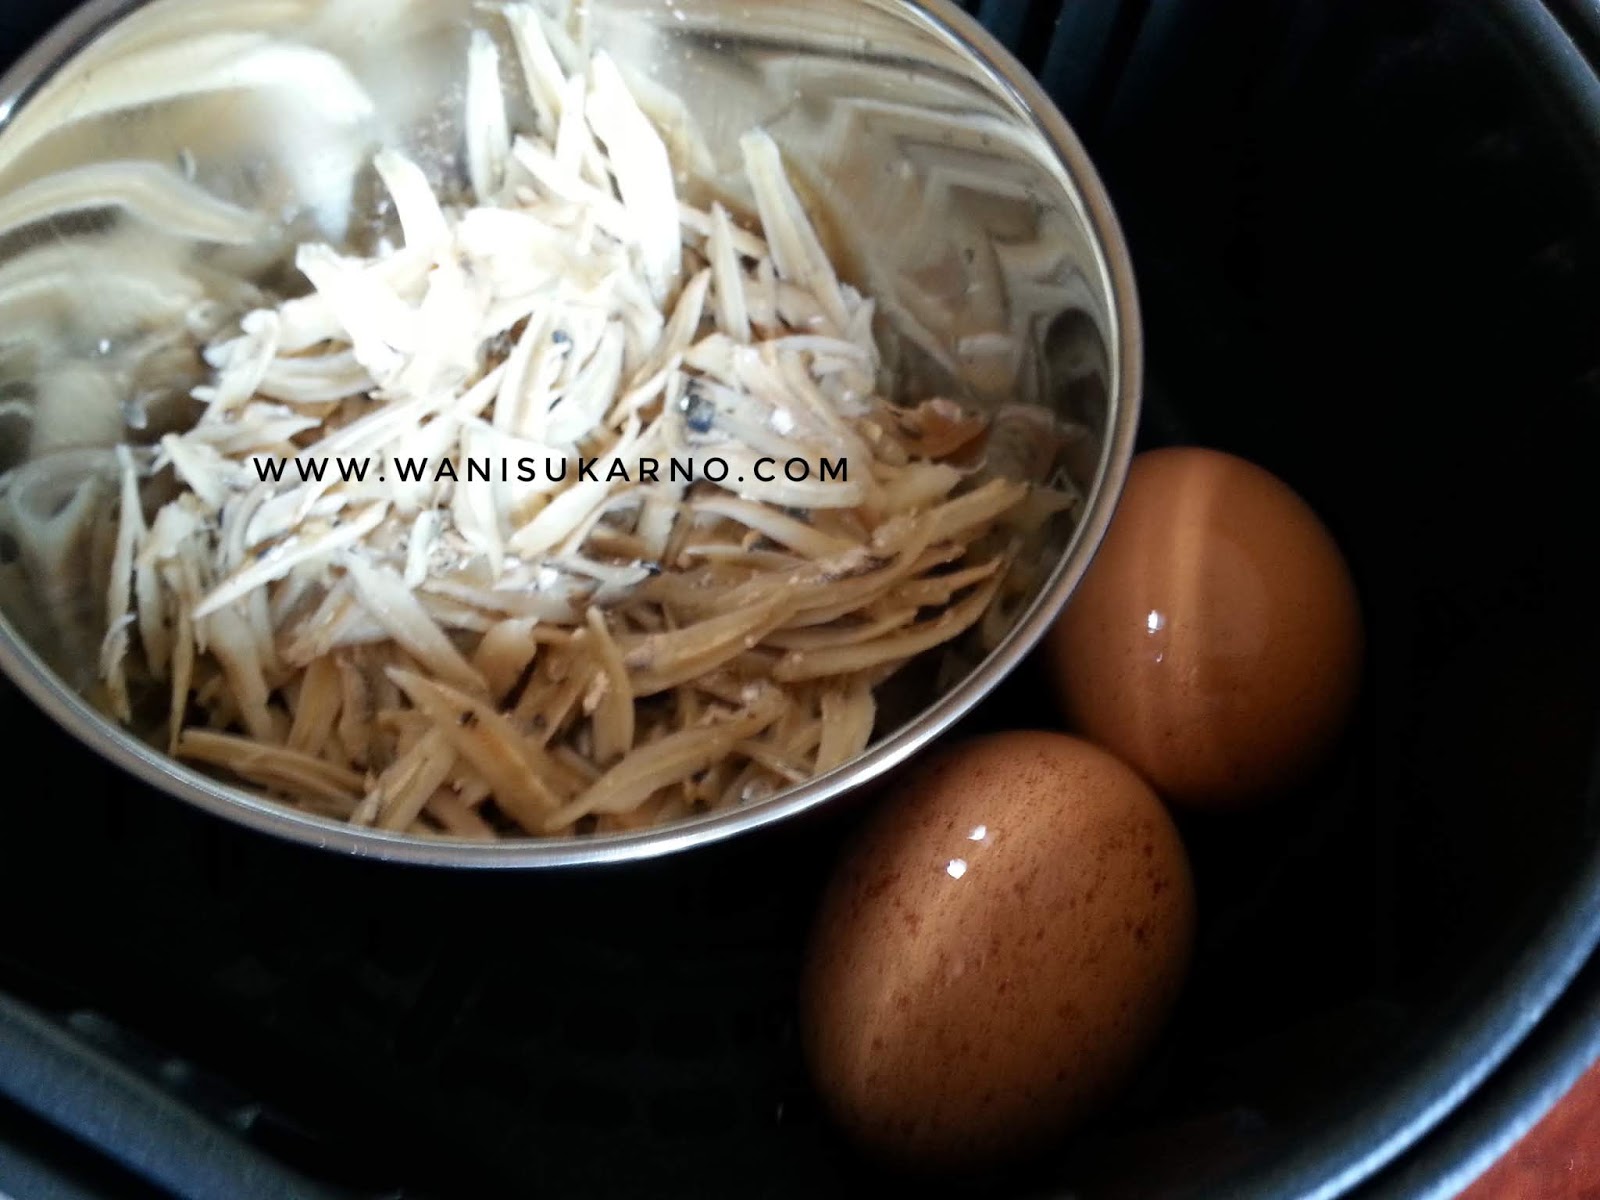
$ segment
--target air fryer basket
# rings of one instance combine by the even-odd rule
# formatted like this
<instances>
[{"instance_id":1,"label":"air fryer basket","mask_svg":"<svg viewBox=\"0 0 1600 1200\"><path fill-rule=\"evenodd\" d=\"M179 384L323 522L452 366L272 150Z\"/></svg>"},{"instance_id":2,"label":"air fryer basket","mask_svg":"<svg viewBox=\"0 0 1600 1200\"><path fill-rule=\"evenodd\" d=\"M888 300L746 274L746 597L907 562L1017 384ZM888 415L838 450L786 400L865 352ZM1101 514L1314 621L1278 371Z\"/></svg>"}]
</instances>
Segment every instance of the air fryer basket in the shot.
<instances>
[{"instance_id":1,"label":"air fryer basket","mask_svg":"<svg viewBox=\"0 0 1600 1200\"><path fill-rule=\"evenodd\" d=\"M1600 386L1600 206L1593 74L1552 72L1532 34L1553 27L1525 0L1159 0L1057 4L990 0L975 7L1057 92L1107 177L1134 250L1149 331L1148 444L1200 440L1261 460L1317 505L1351 556L1373 629L1369 686L1342 755L1296 803L1250 819L1186 822L1202 891L1202 954L1178 1022L1125 1104L1046 1162L984 1184L980 1195L1138 1197L1339 1195L1442 1117L1519 1041L1575 973L1600 929L1600 834L1592 791L1600 654L1590 569ZM7 690L0 701L14 754L48 763L44 784L13 784L0 830L0 985L46 1015L44 1023L0 1009L0 1090L24 1095L177 1193L238 1196L328 1193L422 1196L804 1196L877 1192L885 1186L819 1119L800 1064L790 1021L798 950L817 889L857 815L840 810L672 862L584 875L479 878L362 864L262 840L131 786ZM142 1120L112 1136L71 1100L83 1045L123 1065L102 1078ZM973 729L1036 722L1040 680L1025 669L972 722ZM0 1106L0 1142L30 1120ZM58 14L40 9L8 50Z\"/></svg>"}]
</instances>

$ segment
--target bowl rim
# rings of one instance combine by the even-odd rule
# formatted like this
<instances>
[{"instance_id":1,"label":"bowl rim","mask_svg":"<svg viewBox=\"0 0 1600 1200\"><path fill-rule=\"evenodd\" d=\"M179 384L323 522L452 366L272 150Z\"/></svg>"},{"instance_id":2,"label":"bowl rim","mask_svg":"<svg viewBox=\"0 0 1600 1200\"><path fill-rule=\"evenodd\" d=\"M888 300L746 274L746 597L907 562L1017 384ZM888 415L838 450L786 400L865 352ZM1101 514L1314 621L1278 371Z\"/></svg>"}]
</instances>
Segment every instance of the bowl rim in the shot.
<instances>
[{"instance_id":1,"label":"bowl rim","mask_svg":"<svg viewBox=\"0 0 1600 1200\"><path fill-rule=\"evenodd\" d=\"M1035 647L1066 603L1101 543L1125 481L1139 426L1144 372L1142 322L1131 258L1108 194L1082 143L1041 85L1010 52L951 0L879 0L965 51L1030 118L1076 190L1097 267L1109 283L1113 381L1108 426L1083 518L1047 582L998 646L961 682L908 722L839 768L756 804L642 831L571 839L507 839L495 842L437 839L357 827L307 813L212 778L162 753L101 714L56 675L0 614L0 671L69 735L142 783L225 820L289 841L355 857L421 866L490 869L556 868L618 864L657 858L760 830L862 789L895 771L966 717ZM151 0L90 0L67 16L0 76L0 135L29 96L107 27Z\"/></svg>"}]
</instances>

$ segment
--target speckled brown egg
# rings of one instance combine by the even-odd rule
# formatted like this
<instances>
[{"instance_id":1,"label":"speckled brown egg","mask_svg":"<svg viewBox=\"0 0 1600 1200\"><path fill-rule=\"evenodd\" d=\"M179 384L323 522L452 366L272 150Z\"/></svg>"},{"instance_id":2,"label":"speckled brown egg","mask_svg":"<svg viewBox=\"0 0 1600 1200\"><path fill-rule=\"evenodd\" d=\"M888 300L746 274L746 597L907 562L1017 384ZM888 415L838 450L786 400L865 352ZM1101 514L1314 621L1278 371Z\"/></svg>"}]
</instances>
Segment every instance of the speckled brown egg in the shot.
<instances>
[{"instance_id":1,"label":"speckled brown egg","mask_svg":"<svg viewBox=\"0 0 1600 1200\"><path fill-rule=\"evenodd\" d=\"M1206 449L1154 450L1135 459L1111 527L1087 574L1046 644L1046 658L1070 727L1130 763L1172 803L1203 808L1235 807L1268 798L1299 782L1337 739L1359 687L1364 638L1358 599L1346 562L1328 530L1304 501L1274 475L1238 458Z\"/></svg>"},{"instance_id":2,"label":"speckled brown egg","mask_svg":"<svg viewBox=\"0 0 1600 1200\"><path fill-rule=\"evenodd\" d=\"M1103 750L1064 734L1003 733L953 747L920 766L885 799L829 885L814 929L802 989L802 1034L813 1078L832 1116L865 1148L905 1164L938 1167L981 1165L1056 1135L1113 1095L1149 1048L1168 1016L1188 968L1195 921L1193 886L1185 850L1164 807L1140 777Z\"/></svg>"}]
</instances>

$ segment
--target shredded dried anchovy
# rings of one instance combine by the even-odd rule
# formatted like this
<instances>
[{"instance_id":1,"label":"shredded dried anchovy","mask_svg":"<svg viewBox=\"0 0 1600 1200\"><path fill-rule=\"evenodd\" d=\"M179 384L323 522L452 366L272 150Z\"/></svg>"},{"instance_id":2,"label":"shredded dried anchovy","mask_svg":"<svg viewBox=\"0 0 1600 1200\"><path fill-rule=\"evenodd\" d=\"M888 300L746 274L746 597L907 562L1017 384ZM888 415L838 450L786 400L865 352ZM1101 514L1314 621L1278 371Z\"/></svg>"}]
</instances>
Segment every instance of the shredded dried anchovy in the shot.
<instances>
[{"instance_id":1,"label":"shredded dried anchovy","mask_svg":"<svg viewBox=\"0 0 1600 1200\"><path fill-rule=\"evenodd\" d=\"M603 51L571 74L571 48L531 5L504 11L538 127L511 129L491 30L470 36L465 143L471 202L449 203L417 164L389 149L374 160L398 221L399 243L368 259L310 243L295 256L310 293L256 312L205 351L214 377L194 394L207 408L193 429L165 437L153 469L175 475L181 494L147 521L137 502L141 476L125 457L102 673L117 716L127 719L129 688L171 679L170 737L174 750L317 813L387 830L457 837L559 836L633 829L773 793L859 755L874 734L874 688L903 663L979 624L1013 565L1019 515L1040 489L948 463L982 445L985 423L942 399L896 408L881 391L872 302L838 277L768 135L753 130L740 141L757 220L741 223L720 203L703 212L680 199L667 145ZM243 216L179 188L112 171L57 191L162 203L221 238L244 228ZM729 466L690 483L642 467L689 455ZM478 462L519 464L515 472L472 477ZM790 460L812 466L802 479L783 473Z\"/></svg>"}]
</instances>

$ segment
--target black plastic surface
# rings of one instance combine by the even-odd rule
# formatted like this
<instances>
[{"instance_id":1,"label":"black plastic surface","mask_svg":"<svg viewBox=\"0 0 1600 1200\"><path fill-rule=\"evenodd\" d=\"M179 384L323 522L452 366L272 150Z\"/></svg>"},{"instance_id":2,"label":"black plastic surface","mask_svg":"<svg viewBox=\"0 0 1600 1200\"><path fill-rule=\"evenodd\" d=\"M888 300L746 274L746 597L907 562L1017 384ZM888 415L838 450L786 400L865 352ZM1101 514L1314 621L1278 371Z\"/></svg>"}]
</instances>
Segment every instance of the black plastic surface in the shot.
<instances>
[{"instance_id":1,"label":"black plastic surface","mask_svg":"<svg viewBox=\"0 0 1600 1200\"><path fill-rule=\"evenodd\" d=\"M1600 1056L1600 962L1591 961L1516 1055L1420 1147L1354 1195L1353 1200L1452 1200L1501 1158L1563 1098Z\"/></svg>"},{"instance_id":2,"label":"black plastic surface","mask_svg":"<svg viewBox=\"0 0 1600 1200\"><path fill-rule=\"evenodd\" d=\"M1535 6L1504 0L1193 0L1079 7L1060 38L1046 5L982 4L1031 67L1055 81L1105 173L1132 243L1147 313L1151 383L1146 442L1195 440L1238 451L1278 471L1318 506L1346 547L1366 597L1373 637L1370 686L1341 758L1295 804L1245 820L1185 822L1202 889L1203 954L1172 1036L1122 1108L1046 1163L985 1192L1141 1197L1334 1195L1420 1135L1521 1039L1582 961L1594 938L1599 835L1591 776L1600 709L1600 643L1588 563L1597 504L1590 477L1600 389L1596 120L1592 73L1540 46ZM345 861L248 836L129 784L4 690L0 730L49 768L37 783L12 782L0 835L0 983L58 1019L253 1148L328 1186L367 1195L798 1196L878 1192L883 1187L819 1121L797 1057L790 1014L798 950L815 893L856 814L847 809L664 864L578 876L480 879ZM972 726L1037 722L1038 678L1022 671ZM42 31L44 11L14 17Z\"/></svg>"},{"instance_id":3,"label":"black plastic surface","mask_svg":"<svg viewBox=\"0 0 1600 1200\"><path fill-rule=\"evenodd\" d=\"M134 1070L86 1047L81 1040L11 1000L0 998L0 1089L60 1133L76 1137L79 1152L69 1158L75 1169L82 1167L86 1148L95 1147L131 1174L172 1191L240 1200L316 1200L317 1188L250 1149ZM116 1179L119 1191L133 1192L125 1175L118 1175L107 1162L99 1173L103 1179ZM0 1158L0 1180L19 1169ZM37 1177L29 1185L30 1195L40 1187ZM137 1189L139 1195L156 1195L153 1190ZM49 1166L34 1159L37 1172ZM59 1152L50 1156L58 1161L69 1157Z\"/></svg>"}]
</instances>

